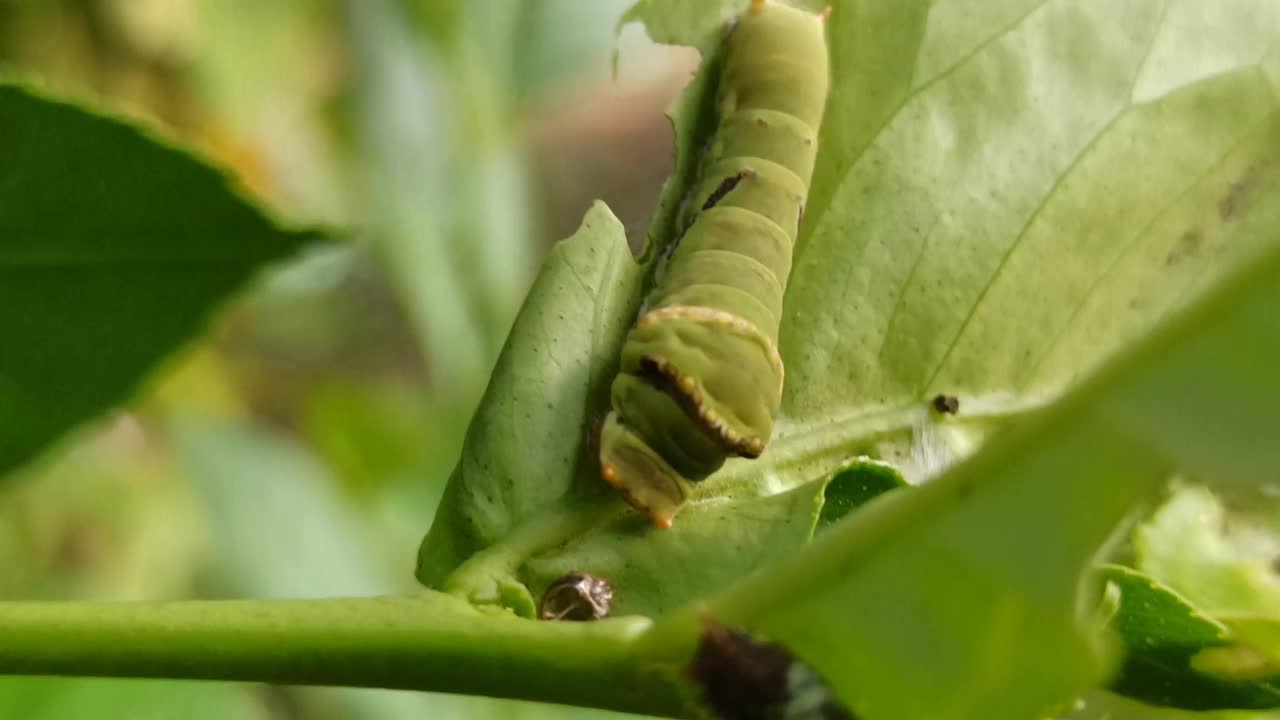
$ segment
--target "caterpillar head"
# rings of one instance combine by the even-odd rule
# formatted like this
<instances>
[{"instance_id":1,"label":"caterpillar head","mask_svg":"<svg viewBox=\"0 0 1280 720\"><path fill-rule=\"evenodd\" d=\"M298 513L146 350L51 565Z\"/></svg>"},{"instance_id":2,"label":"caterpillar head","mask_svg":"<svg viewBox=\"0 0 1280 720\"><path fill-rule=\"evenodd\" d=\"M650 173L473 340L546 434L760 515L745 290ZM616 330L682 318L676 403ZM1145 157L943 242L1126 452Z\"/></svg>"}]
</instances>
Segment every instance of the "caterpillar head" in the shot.
<instances>
[{"instance_id":1,"label":"caterpillar head","mask_svg":"<svg viewBox=\"0 0 1280 720\"><path fill-rule=\"evenodd\" d=\"M598 455L602 477L632 506L649 517L656 527L666 529L671 527L675 513L683 503L686 495L685 480L637 434L623 424L616 412L609 412L600 431Z\"/></svg>"}]
</instances>

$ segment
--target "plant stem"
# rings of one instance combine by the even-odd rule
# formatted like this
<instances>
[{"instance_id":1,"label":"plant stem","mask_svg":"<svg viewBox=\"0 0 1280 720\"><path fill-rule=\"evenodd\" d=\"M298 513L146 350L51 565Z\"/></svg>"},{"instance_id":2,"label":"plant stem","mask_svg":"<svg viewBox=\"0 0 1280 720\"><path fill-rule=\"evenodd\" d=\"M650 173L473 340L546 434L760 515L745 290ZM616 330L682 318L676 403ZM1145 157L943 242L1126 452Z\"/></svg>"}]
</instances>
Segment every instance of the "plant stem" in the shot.
<instances>
[{"instance_id":1,"label":"plant stem","mask_svg":"<svg viewBox=\"0 0 1280 720\"><path fill-rule=\"evenodd\" d=\"M673 676L636 661L632 640L648 628L649 620L624 618L591 623L534 622L477 610L454 597L434 592L420 596L323 600L245 600L150 603L0 603L0 674L20 674L182 678L411 689L472 694L569 704L652 714L687 715L682 691Z\"/></svg>"}]
</instances>

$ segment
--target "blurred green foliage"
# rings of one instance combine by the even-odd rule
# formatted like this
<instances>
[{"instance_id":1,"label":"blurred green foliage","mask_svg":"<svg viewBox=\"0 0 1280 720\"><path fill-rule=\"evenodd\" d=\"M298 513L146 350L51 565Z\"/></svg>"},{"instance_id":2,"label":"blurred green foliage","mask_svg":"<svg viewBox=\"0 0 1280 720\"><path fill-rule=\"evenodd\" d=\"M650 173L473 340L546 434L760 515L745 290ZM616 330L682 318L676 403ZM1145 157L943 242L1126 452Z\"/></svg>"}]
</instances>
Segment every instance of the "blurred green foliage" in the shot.
<instances>
[{"instance_id":1,"label":"blurred green foliage","mask_svg":"<svg viewBox=\"0 0 1280 720\"><path fill-rule=\"evenodd\" d=\"M609 77L614 28L627 0L323 0L0 0L0 70L133 117L208 154L283 218L355 228L350 243L318 250L274 274L228 309L211 335L168 364L134 406L85 430L0 487L0 599L149 599L362 595L413 590L413 555L458 452L467 422L542 253L600 193L609 197L632 228L640 228L669 165L669 132L660 111L683 81L680 62L626 34L627 57L618 80ZM11 678L0 682L0 715L33 718L125 717L270 718L547 717L593 713L474 698L335 689L268 688L227 684ZM638 163L603 162L600 147L629 143Z\"/></svg>"}]
</instances>

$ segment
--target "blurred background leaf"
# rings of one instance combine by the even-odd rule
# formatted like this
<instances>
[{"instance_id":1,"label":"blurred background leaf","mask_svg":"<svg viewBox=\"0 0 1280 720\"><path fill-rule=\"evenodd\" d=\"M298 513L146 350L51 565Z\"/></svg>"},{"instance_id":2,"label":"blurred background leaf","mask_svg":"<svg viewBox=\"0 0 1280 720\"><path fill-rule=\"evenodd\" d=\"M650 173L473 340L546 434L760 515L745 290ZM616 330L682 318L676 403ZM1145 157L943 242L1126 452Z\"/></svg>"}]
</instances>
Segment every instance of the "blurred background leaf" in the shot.
<instances>
[{"instance_id":1,"label":"blurred background leaf","mask_svg":"<svg viewBox=\"0 0 1280 720\"><path fill-rule=\"evenodd\" d=\"M232 188L228 178L191 156L117 120L45 96L32 87L0 83L0 133L7 143L4 172L0 179L0 314L6 347L0 362L0 474L23 464L73 426L126 399L148 370L178 347L204 331L208 316L268 263L284 260L321 237L317 231L288 231L277 226Z\"/></svg>"}]
</instances>

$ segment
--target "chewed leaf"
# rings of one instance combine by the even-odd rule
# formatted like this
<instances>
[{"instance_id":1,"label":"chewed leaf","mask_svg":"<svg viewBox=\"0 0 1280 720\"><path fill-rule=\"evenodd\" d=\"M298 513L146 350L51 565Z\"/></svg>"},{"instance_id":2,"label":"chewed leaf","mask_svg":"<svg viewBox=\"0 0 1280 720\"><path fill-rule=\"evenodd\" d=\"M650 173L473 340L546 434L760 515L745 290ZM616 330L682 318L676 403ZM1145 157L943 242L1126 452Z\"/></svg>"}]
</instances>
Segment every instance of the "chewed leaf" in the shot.
<instances>
[{"instance_id":1,"label":"chewed leaf","mask_svg":"<svg viewBox=\"0 0 1280 720\"><path fill-rule=\"evenodd\" d=\"M700 0L694 3L683 0L639 0L622 16L621 23L641 22L654 42L698 46L710 35L720 31L726 22L740 13L749 5L751 0ZM816 13L832 3L823 0L800 0L786 3Z\"/></svg>"},{"instance_id":2,"label":"chewed leaf","mask_svg":"<svg viewBox=\"0 0 1280 720\"><path fill-rule=\"evenodd\" d=\"M1280 666L1271 663L1260 652L1236 638L1227 626L1192 605L1187 599L1143 573L1120 566L1107 566L1100 571L1103 578L1118 590L1118 603L1110 623L1124 647L1124 659L1110 687L1116 692L1152 704L1200 710L1223 709L1262 709L1280 707Z\"/></svg>"}]
</instances>

